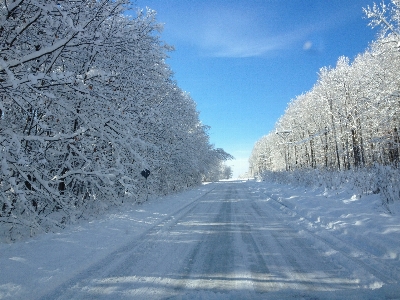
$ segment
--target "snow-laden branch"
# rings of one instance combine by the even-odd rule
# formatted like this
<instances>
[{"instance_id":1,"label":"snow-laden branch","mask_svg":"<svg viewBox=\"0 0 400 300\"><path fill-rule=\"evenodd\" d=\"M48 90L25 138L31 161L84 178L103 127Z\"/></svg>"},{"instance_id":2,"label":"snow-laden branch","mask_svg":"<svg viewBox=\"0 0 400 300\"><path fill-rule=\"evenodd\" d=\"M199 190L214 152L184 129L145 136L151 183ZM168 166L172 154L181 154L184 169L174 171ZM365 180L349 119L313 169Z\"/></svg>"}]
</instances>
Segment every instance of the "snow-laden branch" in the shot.
<instances>
[{"instance_id":1,"label":"snow-laden branch","mask_svg":"<svg viewBox=\"0 0 400 300\"><path fill-rule=\"evenodd\" d=\"M21 140L30 141L49 142L65 140L70 140L85 133L88 129L81 128L81 129L74 133L68 134L63 134L59 133L52 136L36 136L32 135L28 136L23 136L22 135Z\"/></svg>"},{"instance_id":2,"label":"snow-laden branch","mask_svg":"<svg viewBox=\"0 0 400 300\"><path fill-rule=\"evenodd\" d=\"M20 58L11 60L11 61L6 62L2 63L2 69L8 69L22 64L38 58L47 54L51 53L64 46L75 37L76 33L72 34L71 34L65 38L60 40L56 42L52 45L41 49L38 51L33 52Z\"/></svg>"},{"instance_id":3,"label":"snow-laden branch","mask_svg":"<svg viewBox=\"0 0 400 300\"><path fill-rule=\"evenodd\" d=\"M7 42L7 45L8 43L9 47L13 47L12 46L14 42L18 37L21 33L22 33L31 25L36 21L38 20L38 19L41 15L41 11L38 11L33 17L29 19L25 22L19 26L15 29L14 37L12 39L11 36Z\"/></svg>"}]
</instances>

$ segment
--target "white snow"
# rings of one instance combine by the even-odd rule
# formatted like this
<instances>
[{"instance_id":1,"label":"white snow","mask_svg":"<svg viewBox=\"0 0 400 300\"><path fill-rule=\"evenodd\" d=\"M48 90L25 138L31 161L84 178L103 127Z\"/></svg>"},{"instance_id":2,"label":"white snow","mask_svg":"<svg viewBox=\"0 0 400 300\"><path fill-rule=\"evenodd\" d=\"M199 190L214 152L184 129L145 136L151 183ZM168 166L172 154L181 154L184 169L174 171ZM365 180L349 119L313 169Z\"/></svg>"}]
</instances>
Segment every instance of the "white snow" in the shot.
<instances>
[{"instance_id":1,"label":"white snow","mask_svg":"<svg viewBox=\"0 0 400 300\"><path fill-rule=\"evenodd\" d=\"M400 204L396 203L390 206L391 213L381 206L377 194L360 198L346 191L307 190L279 184L244 180L209 184L177 194L150 200L140 205L127 205L91 222L83 222L57 233L46 234L12 244L0 244L0 299L39 299L49 297L64 299L69 297L81 299L89 292L97 299L161 299L240 299L259 298L280 299L290 297L305 299L351 299L372 298L377 299L400 298ZM231 245L227 252L220 250L227 244ZM87 275L94 278L87 284ZM136 268L125 266L129 262Z\"/></svg>"},{"instance_id":2,"label":"white snow","mask_svg":"<svg viewBox=\"0 0 400 300\"><path fill-rule=\"evenodd\" d=\"M70 227L67 229L57 233L44 234L26 241L19 242L12 244L0 244L0 299L35 299L50 291L55 287L84 270L136 237L142 234L151 227L161 223L164 219L211 189L211 185L203 185L202 187L174 195L163 197L146 202L141 205L127 205L100 219Z\"/></svg>"}]
</instances>

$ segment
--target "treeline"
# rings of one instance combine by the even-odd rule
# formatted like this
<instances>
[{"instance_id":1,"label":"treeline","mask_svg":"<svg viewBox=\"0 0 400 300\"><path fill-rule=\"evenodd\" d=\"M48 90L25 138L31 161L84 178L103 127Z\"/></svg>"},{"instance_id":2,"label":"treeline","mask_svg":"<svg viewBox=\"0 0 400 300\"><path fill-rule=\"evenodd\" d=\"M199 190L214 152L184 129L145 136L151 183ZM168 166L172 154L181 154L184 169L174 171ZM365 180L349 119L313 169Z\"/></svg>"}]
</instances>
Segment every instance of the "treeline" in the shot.
<instances>
[{"instance_id":1,"label":"treeline","mask_svg":"<svg viewBox=\"0 0 400 300\"><path fill-rule=\"evenodd\" d=\"M287 171L298 173L302 170L318 169L337 172L363 170L368 169L370 174L381 174L384 165L386 177L377 179L381 185L377 184L372 192L378 192L383 189L383 185L390 185L392 189L390 200L399 199L400 127L400 79L399 75L400 65L400 33L398 23L400 16L400 4L396 0L389 5L367 7L364 11L371 20L370 26L382 26L381 35L365 52L357 56L351 63L347 57L340 57L335 68L321 68L317 83L310 91L297 97L291 101L283 116L277 122L274 130L262 138L255 144L250 160L250 170L254 176L261 175L266 172Z\"/></svg>"},{"instance_id":2,"label":"treeline","mask_svg":"<svg viewBox=\"0 0 400 300\"><path fill-rule=\"evenodd\" d=\"M79 218L86 218L126 201L143 201L149 194L165 194L198 184L231 156L225 152L210 145L206 126L201 124L194 100L175 84L169 66L164 62L171 47L160 41L159 34L161 27L156 21L154 11L138 12L134 18L123 13L132 8L126 0L51 1L47 0L7 0L0 3L0 128L0 240L11 240L60 227Z\"/></svg>"}]
</instances>

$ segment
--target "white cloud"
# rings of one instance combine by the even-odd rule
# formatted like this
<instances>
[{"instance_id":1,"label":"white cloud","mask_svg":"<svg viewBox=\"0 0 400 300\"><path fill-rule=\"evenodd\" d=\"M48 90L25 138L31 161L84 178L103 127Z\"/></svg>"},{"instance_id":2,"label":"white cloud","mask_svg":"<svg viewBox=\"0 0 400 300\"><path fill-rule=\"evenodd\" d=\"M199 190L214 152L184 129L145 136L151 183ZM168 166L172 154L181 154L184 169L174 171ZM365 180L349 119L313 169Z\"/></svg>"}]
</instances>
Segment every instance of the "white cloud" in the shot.
<instances>
[{"instance_id":1,"label":"white cloud","mask_svg":"<svg viewBox=\"0 0 400 300\"><path fill-rule=\"evenodd\" d=\"M268 24L259 19L252 13L232 8L228 9L224 8L213 8L215 9L203 12L202 19L198 25L197 30L196 40L194 42L208 55L222 57L246 57L259 56L265 54L270 51L277 50L284 48L295 40L299 39L298 33L294 34L290 33L286 34L277 35L273 33L273 29L268 27Z\"/></svg>"},{"instance_id":2,"label":"white cloud","mask_svg":"<svg viewBox=\"0 0 400 300\"><path fill-rule=\"evenodd\" d=\"M305 42L303 46L303 50L304 50L306 51L311 49L313 45L311 41L306 41L308 42Z\"/></svg>"},{"instance_id":3,"label":"white cloud","mask_svg":"<svg viewBox=\"0 0 400 300\"><path fill-rule=\"evenodd\" d=\"M274 11L269 15L264 13L262 16L253 8L241 5L235 5L231 3L228 5L216 5L210 6L197 1L186 13L179 12L179 18L172 18L166 21L166 29L170 30L174 38L191 45L199 49L203 55L209 56L228 57L242 57L259 56L271 51L284 48L293 38L297 39L297 35L290 36L286 34L277 36L274 26L269 26L265 19L275 20Z\"/></svg>"},{"instance_id":4,"label":"white cloud","mask_svg":"<svg viewBox=\"0 0 400 300\"><path fill-rule=\"evenodd\" d=\"M179 13L179 18L170 21L169 25L175 37L199 49L203 55L219 57L252 57L266 55L273 51L289 49L303 45L303 50L311 50L316 46L308 40L311 35L339 25L337 15L326 16L310 23L290 23L290 20L284 20L277 9L266 9L264 4L260 7L264 10L260 14L255 6L235 5L231 3L224 5L215 5L211 6L201 2L195 2L188 13ZM342 16L342 22L347 18ZM306 40L306 44L301 44Z\"/></svg>"}]
</instances>

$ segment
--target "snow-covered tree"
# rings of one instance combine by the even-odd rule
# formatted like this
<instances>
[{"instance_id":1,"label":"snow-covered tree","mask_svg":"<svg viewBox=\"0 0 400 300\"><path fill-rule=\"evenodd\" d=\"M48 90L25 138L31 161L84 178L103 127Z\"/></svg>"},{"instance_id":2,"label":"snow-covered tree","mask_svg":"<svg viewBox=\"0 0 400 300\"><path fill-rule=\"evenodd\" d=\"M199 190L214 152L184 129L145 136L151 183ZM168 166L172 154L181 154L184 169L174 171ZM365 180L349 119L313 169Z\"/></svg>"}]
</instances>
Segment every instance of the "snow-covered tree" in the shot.
<instances>
[{"instance_id":1,"label":"snow-covered tree","mask_svg":"<svg viewBox=\"0 0 400 300\"><path fill-rule=\"evenodd\" d=\"M0 146L1 171L0 176L0 236L15 239L22 236L63 226L77 218L88 217L124 201L141 201L147 193L164 194L198 184L207 173L226 158L209 144L207 128L201 124L195 103L188 94L181 91L173 80L171 71L165 60L171 47L160 41L159 33L162 27L156 22L156 14L153 10L139 11L136 17L129 17L123 14L131 6L128 0L73 1L19 0L0 3ZM142 177L143 170L149 170L149 175Z\"/></svg>"},{"instance_id":2,"label":"snow-covered tree","mask_svg":"<svg viewBox=\"0 0 400 300\"><path fill-rule=\"evenodd\" d=\"M322 68L317 82L310 91L293 99L289 104L284 114L277 122L273 131L259 140L255 145L250 160L250 170L253 175L261 175L266 172L289 170L294 174L318 169L317 176L321 176L321 172L355 171L370 170L370 178L374 178L378 181L365 180L364 188L370 191L386 190L386 199L399 199L399 186L400 148L399 121L400 115L399 106L400 84L398 73L400 66L400 54L399 50L400 40L399 26L400 14L400 2L392 0L389 5L383 4L365 8L365 14L372 20L370 26L382 26L381 35L365 52L357 56L352 62L346 57L339 58L335 67Z\"/></svg>"}]
</instances>

